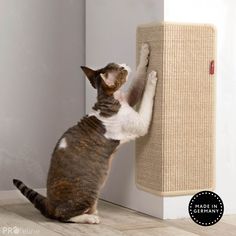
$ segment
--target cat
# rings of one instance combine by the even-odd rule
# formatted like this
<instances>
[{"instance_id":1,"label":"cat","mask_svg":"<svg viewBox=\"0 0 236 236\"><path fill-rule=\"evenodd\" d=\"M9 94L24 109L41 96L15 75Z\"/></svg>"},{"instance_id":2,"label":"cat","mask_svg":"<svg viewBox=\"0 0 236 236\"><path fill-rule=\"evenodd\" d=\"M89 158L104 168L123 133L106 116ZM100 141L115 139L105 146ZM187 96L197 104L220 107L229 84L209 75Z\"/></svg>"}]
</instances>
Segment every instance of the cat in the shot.
<instances>
[{"instance_id":1,"label":"cat","mask_svg":"<svg viewBox=\"0 0 236 236\"><path fill-rule=\"evenodd\" d=\"M78 124L68 129L61 137L54 148L49 169L47 183L47 198L41 195L35 191L29 188L19 180L14 179L13 183L30 202L46 217L63 222L85 223L96 224L100 222L97 212L97 202L100 189L104 184L110 168L112 157L114 153L120 145L134 139L147 134L152 115L153 102L157 80L156 72L152 71L147 77L147 70L149 54L149 48L148 44L142 44L140 54L140 59L135 78L129 90L125 93L121 91L121 87L125 84L129 76L130 68L124 64L120 64L111 63L103 68L97 70L93 70L87 67L81 67L93 88L97 90L97 100L91 113L82 118ZM140 101L140 107L138 113L132 108Z\"/></svg>"}]
</instances>

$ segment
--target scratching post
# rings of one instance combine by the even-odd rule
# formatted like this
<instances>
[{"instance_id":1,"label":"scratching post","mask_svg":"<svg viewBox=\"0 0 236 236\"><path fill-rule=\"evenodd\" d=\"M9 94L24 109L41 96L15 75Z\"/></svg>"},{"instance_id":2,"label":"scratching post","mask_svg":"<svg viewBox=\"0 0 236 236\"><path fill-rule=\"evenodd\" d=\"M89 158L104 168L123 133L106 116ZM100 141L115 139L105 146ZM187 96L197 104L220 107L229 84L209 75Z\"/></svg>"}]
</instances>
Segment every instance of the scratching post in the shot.
<instances>
[{"instance_id":1,"label":"scratching post","mask_svg":"<svg viewBox=\"0 0 236 236\"><path fill-rule=\"evenodd\" d=\"M173 24L165 23L163 24L152 24L139 26L137 30L137 59L138 61L140 47L143 42L147 42L150 46L150 59L148 71L154 70L157 71L159 80L157 85L152 122L148 134L144 137L139 138L136 142L136 185L143 190L159 195L179 195L192 194L201 190L210 189L214 188L214 152L215 134L214 130L215 110L215 73L214 69L215 55L215 29L208 25L197 25Z\"/></svg>"}]
</instances>

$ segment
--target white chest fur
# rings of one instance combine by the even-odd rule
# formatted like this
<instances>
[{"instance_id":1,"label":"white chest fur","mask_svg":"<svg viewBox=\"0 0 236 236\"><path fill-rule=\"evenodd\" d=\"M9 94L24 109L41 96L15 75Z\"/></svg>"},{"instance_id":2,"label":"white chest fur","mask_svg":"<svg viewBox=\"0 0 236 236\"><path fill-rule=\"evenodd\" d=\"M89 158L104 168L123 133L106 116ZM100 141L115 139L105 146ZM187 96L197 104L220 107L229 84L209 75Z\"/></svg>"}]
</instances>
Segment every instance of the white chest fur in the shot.
<instances>
[{"instance_id":1,"label":"white chest fur","mask_svg":"<svg viewBox=\"0 0 236 236\"><path fill-rule=\"evenodd\" d=\"M109 139L121 140L120 141L121 144L129 141L135 138L136 136L135 132L130 131L127 127L128 126L133 122L133 117L136 113L125 101L121 101L121 106L117 114L114 115L110 117L104 117L99 115L100 111L95 111L89 114L89 116L95 115L93 116L95 116L102 122L106 129L105 137Z\"/></svg>"},{"instance_id":2,"label":"white chest fur","mask_svg":"<svg viewBox=\"0 0 236 236\"><path fill-rule=\"evenodd\" d=\"M114 93L114 98L120 102L121 106L117 114L110 117L106 117L100 116L100 111L94 111L88 115L90 116L94 115L102 122L105 127L106 131L105 136L106 138L111 139L120 140L120 144L127 142L136 138L147 134L150 123L152 117L153 99L155 95L156 82L157 82L156 72L152 71L148 76L147 82L141 103L140 107L139 112L136 112L127 102L125 95L119 90Z\"/></svg>"}]
</instances>

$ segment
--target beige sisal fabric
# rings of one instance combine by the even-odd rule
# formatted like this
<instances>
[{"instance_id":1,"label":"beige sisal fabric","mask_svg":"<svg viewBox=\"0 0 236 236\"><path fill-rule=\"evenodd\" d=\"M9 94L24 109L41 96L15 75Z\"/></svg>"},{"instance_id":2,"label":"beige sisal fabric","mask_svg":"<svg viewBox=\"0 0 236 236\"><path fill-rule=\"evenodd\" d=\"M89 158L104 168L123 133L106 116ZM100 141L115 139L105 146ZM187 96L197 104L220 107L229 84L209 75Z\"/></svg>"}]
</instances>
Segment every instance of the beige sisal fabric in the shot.
<instances>
[{"instance_id":1,"label":"beige sisal fabric","mask_svg":"<svg viewBox=\"0 0 236 236\"><path fill-rule=\"evenodd\" d=\"M148 71L157 70L159 80L157 85L152 123L150 127L148 135L137 140L136 143L136 183L138 187L146 191L159 195L180 195L191 194L202 190L214 188L215 156L215 131L215 76L212 72L213 63L215 59L215 31L213 27L208 25L192 25L163 23L164 24L152 24L139 26L137 30L137 52L139 52L140 47L143 42L148 42L151 50L149 67ZM136 56L138 61L139 55Z\"/></svg>"}]
</instances>

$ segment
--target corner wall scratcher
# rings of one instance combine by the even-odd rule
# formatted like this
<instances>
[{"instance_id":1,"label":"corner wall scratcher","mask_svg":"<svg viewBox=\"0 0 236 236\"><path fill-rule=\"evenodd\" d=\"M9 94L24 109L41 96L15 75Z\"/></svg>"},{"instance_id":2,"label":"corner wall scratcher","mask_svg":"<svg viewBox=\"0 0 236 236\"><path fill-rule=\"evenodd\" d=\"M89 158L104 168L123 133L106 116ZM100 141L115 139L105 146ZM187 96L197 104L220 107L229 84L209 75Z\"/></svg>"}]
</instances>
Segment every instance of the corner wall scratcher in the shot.
<instances>
[{"instance_id":1,"label":"corner wall scratcher","mask_svg":"<svg viewBox=\"0 0 236 236\"><path fill-rule=\"evenodd\" d=\"M150 24L137 27L137 63L139 57L138 53L142 43L147 42L150 46L150 59L148 71L152 70L156 70L159 78L156 91L152 123L150 127L148 135L137 140L136 145L136 184L141 189L159 195L169 196L170 195L181 195L192 194L201 190L210 189L214 189L215 169L215 77L214 67L215 59L215 31L213 27L209 25L160 23L162 24Z\"/></svg>"}]
</instances>

